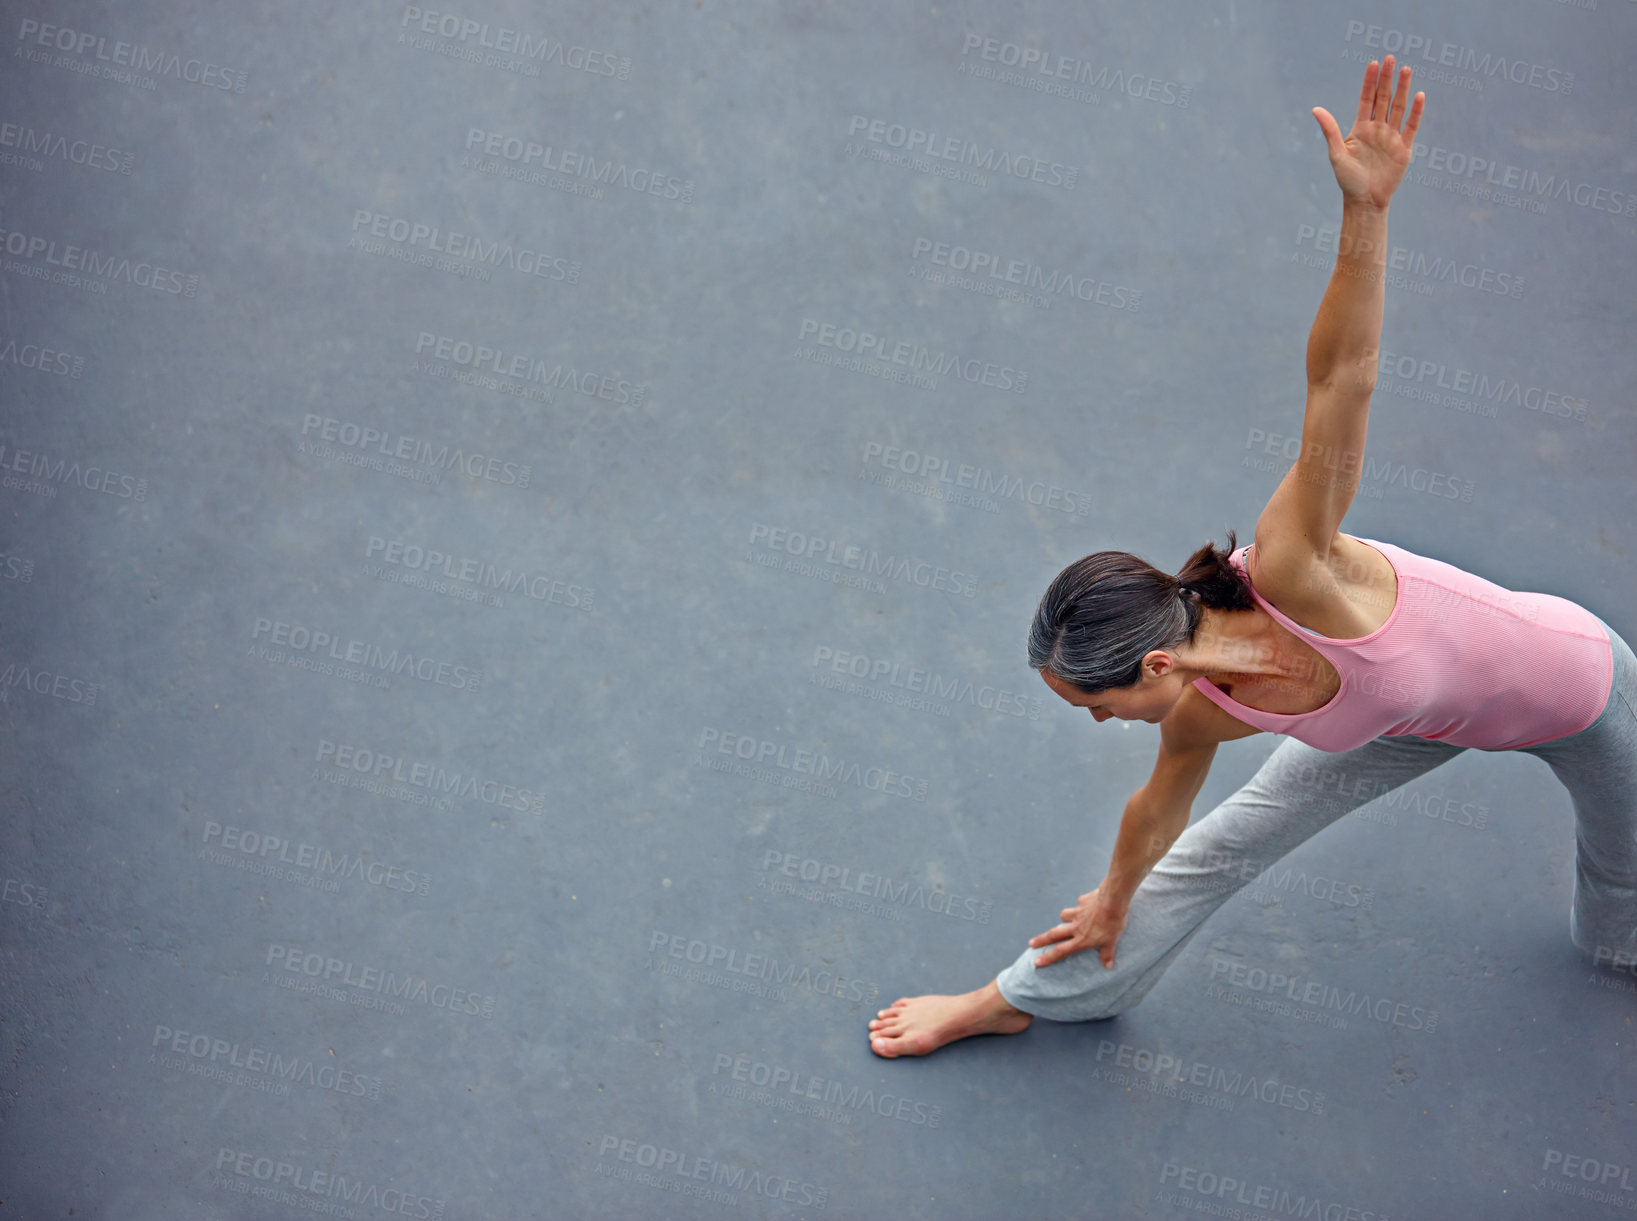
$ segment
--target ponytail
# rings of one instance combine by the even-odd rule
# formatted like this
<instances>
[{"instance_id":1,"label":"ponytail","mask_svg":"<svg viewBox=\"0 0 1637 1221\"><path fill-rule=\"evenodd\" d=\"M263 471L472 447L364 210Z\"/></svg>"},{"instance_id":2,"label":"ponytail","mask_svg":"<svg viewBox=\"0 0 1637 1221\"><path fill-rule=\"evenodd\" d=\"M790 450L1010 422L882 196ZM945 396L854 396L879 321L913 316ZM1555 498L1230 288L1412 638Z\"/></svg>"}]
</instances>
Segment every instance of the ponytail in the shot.
<instances>
[{"instance_id":1,"label":"ponytail","mask_svg":"<svg viewBox=\"0 0 1637 1221\"><path fill-rule=\"evenodd\" d=\"M1208 542L1195 551L1175 578L1182 589L1197 595L1202 604L1213 609L1255 609L1257 605L1250 583L1243 570L1233 564L1230 557L1237 548L1236 532L1228 530L1228 548L1221 549Z\"/></svg>"}]
</instances>

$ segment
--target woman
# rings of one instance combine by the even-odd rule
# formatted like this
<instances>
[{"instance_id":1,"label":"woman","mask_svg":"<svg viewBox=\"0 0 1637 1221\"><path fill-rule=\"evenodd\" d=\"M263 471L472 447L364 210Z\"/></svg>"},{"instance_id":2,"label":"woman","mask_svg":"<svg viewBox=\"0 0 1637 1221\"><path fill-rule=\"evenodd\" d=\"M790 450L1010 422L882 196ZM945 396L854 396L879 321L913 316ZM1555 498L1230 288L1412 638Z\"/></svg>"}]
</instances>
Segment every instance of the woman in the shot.
<instances>
[{"instance_id":1,"label":"woman","mask_svg":"<svg viewBox=\"0 0 1637 1221\"><path fill-rule=\"evenodd\" d=\"M1138 1003L1212 912L1262 870L1348 811L1415 778L1466 749L1522 750L1545 760L1572 795L1578 851L1569 935L1597 963L1630 964L1637 953L1637 663L1625 642L1587 609L1552 595L1511 592L1445 563L1338 531L1358 485L1383 312L1387 205L1408 164L1425 97L1409 95L1411 69L1402 67L1394 96L1392 55L1366 68L1356 122L1344 142L1330 113L1314 108L1344 200L1338 259L1309 339L1302 453L1257 520L1254 545L1224 553L1207 544L1175 579L1122 552L1098 552L1065 569L1042 599L1030 637L1030 661L1055 694L1102 722L1112 716L1160 723L1161 743L1153 776L1126 804L1107 876L994 981L971 994L900 999L869 1023L872 1050L884 1057L923 1054L969 1034L1021 1032L1036 1015L1067 1022L1108 1018ZM1219 743L1263 730L1288 735L1246 786L1192 827L1188 815ZM1333 791L1314 777L1353 777Z\"/></svg>"}]
</instances>

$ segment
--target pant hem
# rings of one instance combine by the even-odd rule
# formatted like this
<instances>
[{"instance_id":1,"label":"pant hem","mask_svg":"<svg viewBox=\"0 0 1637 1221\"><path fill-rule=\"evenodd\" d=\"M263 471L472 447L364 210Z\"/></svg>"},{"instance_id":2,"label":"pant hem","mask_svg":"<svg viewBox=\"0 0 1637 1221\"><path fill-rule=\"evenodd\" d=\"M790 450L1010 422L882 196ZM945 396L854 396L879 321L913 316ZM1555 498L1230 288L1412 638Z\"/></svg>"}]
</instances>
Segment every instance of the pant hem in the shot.
<instances>
[{"instance_id":1,"label":"pant hem","mask_svg":"<svg viewBox=\"0 0 1637 1221\"><path fill-rule=\"evenodd\" d=\"M1033 1017L1043 1017L1044 1015L1021 1004L1015 999L1007 994L1006 988L1000 976L996 976L996 986L1003 1000L1014 1008L1028 1014Z\"/></svg>"}]
</instances>

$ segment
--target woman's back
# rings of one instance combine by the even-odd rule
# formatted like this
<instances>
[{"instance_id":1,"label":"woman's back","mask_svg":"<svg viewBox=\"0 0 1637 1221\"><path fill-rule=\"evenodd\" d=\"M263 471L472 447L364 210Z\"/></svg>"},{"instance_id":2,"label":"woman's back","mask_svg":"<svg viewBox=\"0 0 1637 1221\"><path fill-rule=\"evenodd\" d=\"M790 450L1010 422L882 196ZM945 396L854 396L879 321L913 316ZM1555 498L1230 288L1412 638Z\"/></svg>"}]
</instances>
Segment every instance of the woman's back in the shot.
<instances>
[{"instance_id":1,"label":"woman's back","mask_svg":"<svg viewBox=\"0 0 1637 1221\"><path fill-rule=\"evenodd\" d=\"M1239 703L1203 678L1194 687L1233 716L1260 729L1285 734L1327 751L1350 750L1378 736L1414 736L1480 749L1514 749L1565 736L1588 726L1606 704L1614 671L1609 641L1595 616L1574 602L1550 594L1511 591L1453 565L1375 540L1357 539L1387 557L1397 578L1396 597L1382 624L1367 635L1349 639L1330 639L1296 623L1256 589L1257 602L1272 618L1330 661L1340 676L1340 687L1330 702L1310 713L1269 713ZM1249 546L1233 552L1233 563L1243 571Z\"/></svg>"}]
</instances>

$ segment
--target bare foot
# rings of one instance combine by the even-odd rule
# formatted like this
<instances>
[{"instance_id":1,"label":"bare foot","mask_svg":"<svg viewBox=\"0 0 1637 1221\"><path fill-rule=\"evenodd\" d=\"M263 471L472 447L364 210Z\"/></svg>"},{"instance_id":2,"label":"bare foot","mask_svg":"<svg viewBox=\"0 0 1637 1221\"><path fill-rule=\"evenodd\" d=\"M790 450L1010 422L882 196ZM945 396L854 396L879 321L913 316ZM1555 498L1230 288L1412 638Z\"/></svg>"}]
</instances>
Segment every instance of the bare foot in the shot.
<instances>
[{"instance_id":1,"label":"bare foot","mask_svg":"<svg viewBox=\"0 0 1637 1221\"><path fill-rule=\"evenodd\" d=\"M925 1055L953 1041L979 1034L1007 1034L1021 1032L1031 1024L1033 1016L1010 1005L1001 995L996 984L992 982L979 990L959 996L926 996L899 999L869 1023L871 1049L885 1059L908 1055Z\"/></svg>"}]
</instances>

